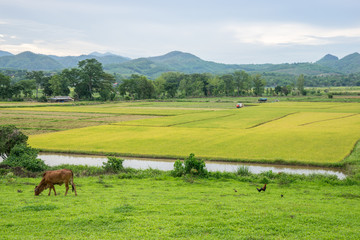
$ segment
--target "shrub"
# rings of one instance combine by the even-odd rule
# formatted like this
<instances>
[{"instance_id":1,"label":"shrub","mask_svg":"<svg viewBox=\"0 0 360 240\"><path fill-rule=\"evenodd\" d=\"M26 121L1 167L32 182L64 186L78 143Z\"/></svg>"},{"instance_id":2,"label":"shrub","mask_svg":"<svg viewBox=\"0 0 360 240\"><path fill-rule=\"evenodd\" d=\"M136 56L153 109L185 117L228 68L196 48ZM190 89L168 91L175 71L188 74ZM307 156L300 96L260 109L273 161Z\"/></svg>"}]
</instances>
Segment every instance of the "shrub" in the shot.
<instances>
[{"instance_id":1,"label":"shrub","mask_svg":"<svg viewBox=\"0 0 360 240\"><path fill-rule=\"evenodd\" d=\"M268 178L267 177L263 177L260 182L264 184L268 184L270 182Z\"/></svg>"},{"instance_id":2,"label":"shrub","mask_svg":"<svg viewBox=\"0 0 360 240\"><path fill-rule=\"evenodd\" d=\"M175 177L180 177L185 174L185 169L182 161L178 160L176 160L174 164L174 169L175 170L171 171L171 175Z\"/></svg>"},{"instance_id":3,"label":"shrub","mask_svg":"<svg viewBox=\"0 0 360 240\"><path fill-rule=\"evenodd\" d=\"M123 164L124 159L113 157L108 157L108 161L107 162L103 162L103 169L107 172L117 173L124 169Z\"/></svg>"},{"instance_id":4,"label":"shrub","mask_svg":"<svg viewBox=\"0 0 360 240\"><path fill-rule=\"evenodd\" d=\"M184 160L184 164L183 162L179 160L175 161L174 166L174 170L170 172L172 176L179 177L188 174L202 176L206 176L208 173L205 167L205 163L204 161L200 159L196 159L194 154L192 152L189 157Z\"/></svg>"},{"instance_id":5,"label":"shrub","mask_svg":"<svg viewBox=\"0 0 360 240\"><path fill-rule=\"evenodd\" d=\"M11 150L9 157L5 160L4 159L3 164L6 164L12 167L20 167L24 168L29 171L36 172L43 171L49 167L43 162L45 161L42 160L37 158L38 152L38 150L32 148L24 144L16 144Z\"/></svg>"},{"instance_id":6,"label":"shrub","mask_svg":"<svg viewBox=\"0 0 360 240\"><path fill-rule=\"evenodd\" d=\"M204 161L200 159L196 159L194 154L192 152L188 158L184 160L184 165L185 173L187 174L191 173L190 174L196 175L203 176L207 175L207 171L205 167L205 163Z\"/></svg>"},{"instance_id":7,"label":"shrub","mask_svg":"<svg viewBox=\"0 0 360 240\"><path fill-rule=\"evenodd\" d=\"M38 100L38 102L47 102L48 101L46 97L47 96L42 95L44 96L41 96Z\"/></svg>"},{"instance_id":8,"label":"shrub","mask_svg":"<svg viewBox=\"0 0 360 240\"><path fill-rule=\"evenodd\" d=\"M238 166L237 173L236 171L237 175L244 176L249 176L251 174L249 170L249 167L247 166L240 166L239 168Z\"/></svg>"}]
</instances>

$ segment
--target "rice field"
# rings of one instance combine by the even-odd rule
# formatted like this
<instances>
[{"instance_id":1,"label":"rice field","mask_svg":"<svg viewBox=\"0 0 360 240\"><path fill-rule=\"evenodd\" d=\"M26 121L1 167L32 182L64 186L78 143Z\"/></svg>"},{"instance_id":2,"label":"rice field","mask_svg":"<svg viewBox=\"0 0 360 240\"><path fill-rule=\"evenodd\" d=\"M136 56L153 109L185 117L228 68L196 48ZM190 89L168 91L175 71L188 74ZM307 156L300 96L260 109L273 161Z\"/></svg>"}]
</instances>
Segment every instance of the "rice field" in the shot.
<instances>
[{"instance_id":1,"label":"rice field","mask_svg":"<svg viewBox=\"0 0 360 240\"><path fill-rule=\"evenodd\" d=\"M0 109L0 120L2 125L19 114L25 119L17 121L16 125L25 127L52 128L45 123L55 121L56 130L29 136L30 146L47 151L80 152L134 156L182 158L186 157L192 152L198 157L210 160L220 160L270 162L279 161L291 163L325 165L337 164L349 155L360 138L360 103L312 102L277 102L260 104L239 109L235 108L234 103L214 102L125 102L116 104L105 104L85 106L58 106L15 108L8 108ZM26 118L32 116L38 119L31 123ZM41 126L31 126L39 122Z\"/></svg>"}]
</instances>

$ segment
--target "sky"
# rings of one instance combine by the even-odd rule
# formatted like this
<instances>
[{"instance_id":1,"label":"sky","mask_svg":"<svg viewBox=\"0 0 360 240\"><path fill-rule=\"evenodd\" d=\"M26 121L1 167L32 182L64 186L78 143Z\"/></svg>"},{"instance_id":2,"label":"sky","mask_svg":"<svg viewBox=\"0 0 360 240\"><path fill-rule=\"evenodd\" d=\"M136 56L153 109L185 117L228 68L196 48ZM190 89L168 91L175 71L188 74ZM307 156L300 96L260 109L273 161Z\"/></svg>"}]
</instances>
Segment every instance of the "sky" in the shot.
<instances>
[{"instance_id":1,"label":"sky","mask_svg":"<svg viewBox=\"0 0 360 240\"><path fill-rule=\"evenodd\" d=\"M0 0L0 50L17 54L25 51L62 56L76 56L93 52L109 52L126 57L133 58L159 56L175 50L194 54L204 60L230 64L289 63L302 62L315 62L328 53L341 58L349 54L360 51L360 0L304 0L300 1L276 0L149 0Z\"/></svg>"}]
</instances>

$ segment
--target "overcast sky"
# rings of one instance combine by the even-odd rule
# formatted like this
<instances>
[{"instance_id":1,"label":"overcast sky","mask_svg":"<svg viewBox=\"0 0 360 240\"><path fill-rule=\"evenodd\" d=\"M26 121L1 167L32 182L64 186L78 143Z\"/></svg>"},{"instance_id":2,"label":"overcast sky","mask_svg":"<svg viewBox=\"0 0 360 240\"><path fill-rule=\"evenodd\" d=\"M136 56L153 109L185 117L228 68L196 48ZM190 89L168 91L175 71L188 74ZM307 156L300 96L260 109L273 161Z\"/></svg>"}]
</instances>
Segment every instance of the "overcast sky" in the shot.
<instances>
[{"instance_id":1,"label":"overcast sky","mask_svg":"<svg viewBox=\"0 0 360 240\"><path fill-rule=\"evenodd\" d=\"M53 54L62 56L87 54L94 51L109 52L132 58L156 56L175 50L191 53L205 60L226 63L246 64L251 63L315 62L328 53L341 57L360 51L360 0L304 0L300 1L280 0L115 0L0 0L0 49L15 54L25 51L46 54Z\"/></svg>"}]
</instances>

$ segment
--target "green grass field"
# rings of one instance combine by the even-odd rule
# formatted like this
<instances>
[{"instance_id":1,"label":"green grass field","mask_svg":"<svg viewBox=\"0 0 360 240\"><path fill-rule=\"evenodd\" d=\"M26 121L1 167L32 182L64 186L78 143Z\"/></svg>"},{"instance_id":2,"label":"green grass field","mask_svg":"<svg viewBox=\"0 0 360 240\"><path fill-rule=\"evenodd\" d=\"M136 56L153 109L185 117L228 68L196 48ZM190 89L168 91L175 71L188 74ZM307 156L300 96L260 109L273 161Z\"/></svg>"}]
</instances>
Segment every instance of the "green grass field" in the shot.
<instances>
[{"instance_id":1,"label":"green grass field","mask_svg":"<svg viewBox=\"0 0 360 240\"><path fill-rule=\"evenodd\" d=\"M110 176L74 178L78 194L76 198L71 191L65 198L65 186L56 186L59 196L47 196L47 189L39 196L34 196L33 187L40 182L40 178L18 178L9 182L5 179L0 179L0 239L201 239L359 239L360 188L352 186L335 186L322 182L295 182L288 186L270 182L266 192L257 192L256 188L263 185L231 180L196 180L191 183L181 178L157 177L142 179L122 179L115 175Z\"/></svg>"},{"instance_id":2,"label":"green grass field","mask_svg":"<svg viewBox=\"0 0 360 240\"><path fill-rule=\"evenodd\" d=\"M26 108L26 111L59 113L130 115L144 114L158 116L154 118L131 120L96 126L30 136L29 144L36 148L49 151L106 153L115 153L119 155L183 158L194 152L198 157L209 159L268 162L281 161L294 163L323 165L330 164L337 164L350 154L353 148L360 137L360 105L356 103L334 103L280 102L268 103L236 110L231 102L228 106L213 104L213 108L209 109L209 103L189 102L184 104L174 103L147 103L136 102L132 103L110 104L90 106Z\"/></svg>"}]
</instances>

